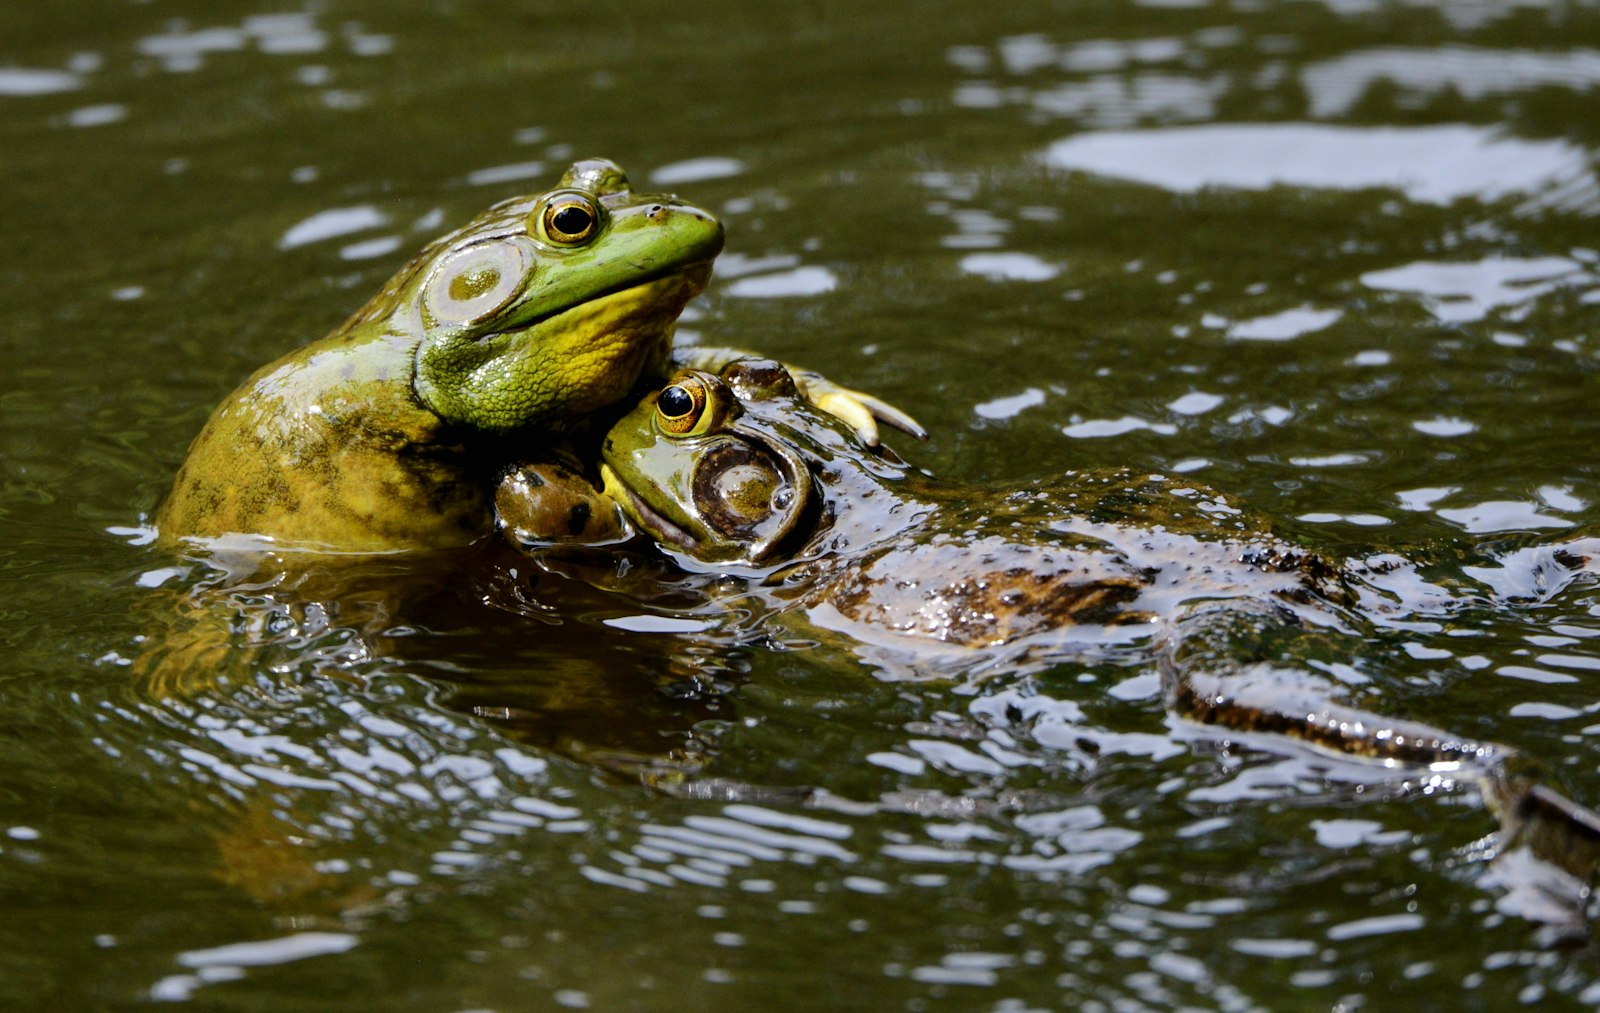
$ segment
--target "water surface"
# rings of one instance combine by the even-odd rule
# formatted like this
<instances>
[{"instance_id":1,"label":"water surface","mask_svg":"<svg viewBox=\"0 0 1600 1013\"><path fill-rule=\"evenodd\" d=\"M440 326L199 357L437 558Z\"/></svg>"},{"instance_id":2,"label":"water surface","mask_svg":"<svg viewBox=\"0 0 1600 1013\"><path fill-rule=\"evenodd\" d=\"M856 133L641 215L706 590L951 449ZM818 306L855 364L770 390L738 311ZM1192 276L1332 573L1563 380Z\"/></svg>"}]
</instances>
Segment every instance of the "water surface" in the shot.
<instances>
[{"instance_id":1,"label":"water surface","mask_svg":"<svg viewBox=\"0 0 1600 1013\"><path fill-rule=\"evenodd\" d=\"M1593 5L1526 2L803 5L442 3L409 13L369 0L303 4L159 2L7 6L0 14L0 171L10 254L0 272L8 383L0 423L0 608L5 615L0 728L0 1003L17 1008L173 1002L242 1009L393 1008L1257 1008L1430 1006L1447 994L1488 1009L1553 999L1600 1005L1600 976L1591 954L1547 951L1506 903L1479 843L1494 825L1472 792L1432 793L1307 757L1228 745L1165 716L1147 670L1088 662L964 683L883 681L836 646L720 650L696 621L547 578L523 601L450 582L414 589L399 627L362 637L359 594L336 615L271 602L249 674L183 699L164 695L131 675L164 598L204 575L144 544L145 526L205 413L252 369L334 326L423 242L504 196L547 186L571 158L599 153L720 213L729 251L683 329L688 338L756 347L882 394L920 417L934 439L901 449L940 477L983 484L1108 463L1191 477L1254 505L1289 535L1334 555L1399 551L1466 566L1490 550L1592 530L1600 496L1593 450L1600 299L1600 14ZM1599 592L1582 584L1529 607L1482 606L1378 646L1362 663L1387 711L1515 744L1547 760L1577 798L1600 803ZM691 634L712 643L687 668L662 662Z\"/></svg>"}]
</instances>

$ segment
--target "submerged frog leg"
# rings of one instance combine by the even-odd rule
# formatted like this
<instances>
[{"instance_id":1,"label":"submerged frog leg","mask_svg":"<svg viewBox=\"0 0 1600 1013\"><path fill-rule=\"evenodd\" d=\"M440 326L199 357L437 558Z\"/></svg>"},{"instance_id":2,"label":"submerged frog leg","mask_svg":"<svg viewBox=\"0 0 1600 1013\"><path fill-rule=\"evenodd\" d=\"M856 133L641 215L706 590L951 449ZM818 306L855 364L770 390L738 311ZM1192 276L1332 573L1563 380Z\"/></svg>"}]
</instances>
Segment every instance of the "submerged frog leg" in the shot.
<instances>
[{"instance_id":1,"label":"submerged frog leg","mask_svg":"<svg viewBox=\"0 0 1600 1013\"><path fill-rule=\"evenodd\" d=\"M1163 641L1160 657L1164 690L1169 707L1188 720L1244 731L1267 732L1291 737L1341 754L1421 767L1453 762L1483 769L1503 762L1510 748L1457 735L1422 724L1389 718L1336 701L1341 689L1330 679L1303 666L1275 659L1269 648L1286 639L1318 636L1323 630L1301 630L1291 613L1268 604L1231 603L1189 611L1174 623Z\"/></svg>"},{"instance_id":2,"label":"submerged frog leg","mask_svg":"<svg viewBox=\"0 0 1600 1013\"><path fill-rule=\"evenodd\" d=\"M1194 609L1175 620L1163 636L1159 659L1167 707L1186 720L1226 729L1280 736L1345 756L1368 759L1413 772L1442 773L1475 784L1500 823L1495 852L1496 876L1522 914L1544 926L1547 944L1565 943L1588 937L1585 909L1590 883L1600 863L1600 816L1548 786L1543 764L1514 747L1457 734L1421 723L1392 718L1338 701L1345 691L1332 680L1299 664L1266 658L1284 637L1315 636L1320 632L1300 628L1290 613L1269 603L1232 603Z\"/></svg>"},{"instance_id":3,"label":"submerged frog leg","mask_svg":"<svg viewBox=\"0 0 1600 1013\"><path fill-rule=\"evenodd\" d=\"M1494 567L1467 567L1466 572L1477 581L1489 587L1497 600L1512 604L1541 602L1564 590L1581 574L1600 574L1600 538L1579 538L1566 541L1521 548L1497 555Z\"/></svg>"},{"instance_id":4,"label":"submerged frog leg","mask_svg":"<svg viewBox=\"0 0 1600 1013\"><path fill-rule=\"evenodd\" d=\"M1444 561L1422 551L1405 555L1385 554L1348 562L1343 575L1360 602L1353 608L1376 622L1425 616L1448 616L1464 608L1490 605L1515 607L1541 603L1565 590L1585 575L1600 575L1600 538L1582 537L1565 541L1483 552L1470 566L1457 559L1447 562L1448 574L1437 572Z\"/></svg>"}]
</instances>

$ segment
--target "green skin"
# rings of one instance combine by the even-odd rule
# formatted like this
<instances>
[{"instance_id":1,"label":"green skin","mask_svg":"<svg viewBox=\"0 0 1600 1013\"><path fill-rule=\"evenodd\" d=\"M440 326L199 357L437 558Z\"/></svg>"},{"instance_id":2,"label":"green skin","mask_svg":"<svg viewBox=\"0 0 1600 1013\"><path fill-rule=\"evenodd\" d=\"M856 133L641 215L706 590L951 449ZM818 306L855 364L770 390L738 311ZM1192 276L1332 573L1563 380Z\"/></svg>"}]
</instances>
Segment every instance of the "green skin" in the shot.
<instances>
[{"instance_id":1,"label":"green skin","mask_svg":"<svg viewBox=\"0 0 1600 1013\"><path fill-rule=\"evenodd\" d=\"M1152 635L1169 708L1193 722L1280 736L1413 771L1447 769L1477 783L1501 817L1503 849L1523 845L1586 882L1600 859L1600 817L1540 784L1538 766L1517 750L1335 702L1351 689L1292 659L1302 650L1315 658L1383 614L1448 613L1453 602L1481 602L1481 591L1428 583L1409 563L1338 565L1270 536L1262 524L1205 489L1123 471L1068 474L1022 486L983 490L934 483L889 453L864 446L840 422L803 401L781 363L752 359L728 363L719 373L685 370L615 424L602 443L604 491L587 509L601 517L610 505L686 570L745 577L738 608L781 615L808 639L844 638L888 676L922 678L947 666L960 670L985 654L1010 668L1029 659L1078 656L1103 644L1134 644ZM1534 568L1556 587L1600 555L1596 538L1504 556L1504 566ZM497 504L509 530L536 528L538 518L519 511L516 471L504 481ZM1405 587L1409 601L1397 610L1389 587Z\"/></svg>"},{"instance_id":2,"label":"green skin","mask_svg":"<svg viewBox=\"0 0 1600 1013\"><path fill-rule=\"evenodd\" d=\"M337 331L259 370L215 410L194 442L155 523L163 542L218 547L244 535L248 545L358 553L444 548L470 543L493 529L489 491L499 434L515 433L521 447L579 428L592 413L627 396L643 378L661 377L671 367L671 331L686 302L703 289L723 241L723 227L709 213L668 195L635 194L617 165L594 158L571 166L555 191L498 202L462 229L431 243Z\"/></svg>"}]
</instances>

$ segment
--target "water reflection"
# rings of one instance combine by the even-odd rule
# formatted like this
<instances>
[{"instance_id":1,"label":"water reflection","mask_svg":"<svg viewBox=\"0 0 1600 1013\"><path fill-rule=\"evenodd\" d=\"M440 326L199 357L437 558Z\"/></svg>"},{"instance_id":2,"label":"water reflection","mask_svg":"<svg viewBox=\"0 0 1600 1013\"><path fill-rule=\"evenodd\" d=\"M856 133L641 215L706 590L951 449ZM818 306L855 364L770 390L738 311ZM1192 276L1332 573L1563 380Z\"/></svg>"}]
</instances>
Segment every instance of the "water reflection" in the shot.
<instances>
[{"instance_id":1,"label":"water reflection","mask_svg":"<svg viewBox=\"0 0 1600 1013\"><path fill-rule=\"evenodd\" d=\"M1262 341L1285 341L1326 329L1340 320L1344 315L1344 311L1339 309L1320 309L1310 306L1301 306L1264 316L1227 323L1226 328L1227 335L1231 338Z\"/></svg>"},{"instance_id":2,"label":"water reflection","mask_svg":"<svg viewBox=\"0 0 1600 1013\"><path fill-rule=\"evenodd\" d=\"M18 41L0 83L12 140L5 181L44 214L16 238L64 288L14 292L18 390L7 399L8 556L19 584L12 647L0 883L18 915L4 937L9 996L71 995L87 952L97 961L95 1006L141 991L218 1005L325 1000L353 981L397 983L409 966L430 968L422 1004L442 1008L688 1004L828 1006L846 979L865 1005L1259 1007L1432 1000L1466 990L1484 1003L1600 1000L1584 963L1534 949L1471 840L1486 828L1482 812L1420 784L1382 793L1318 764L1172 733L1148 681L1127 668L1065 665L964 696L937 685L880 686L807 645L714 642L693 669L660 670L724 628L721 618L610 603L555 582L487 593L504 612L431 602L379 629L280 600L257 677L179 705L126 694L121 618L149 589L106 590L106 573L129 564L79 529L137 513L166 481L188 422L168 422L340 308L315 296L328 281L400 252L411 217L602 143L638 147L663 186L702 187L734 219L735 253L718 265L719 285L746 283L696 321L710 343L735 336L944 415L928 456L940 471L1033 475L1082 458L1206 475L1316 536L1369 551L1484 537L1509 545L1591 523L1595 494L1580 426L1588 361L1582 344L1599 291L1585 219L1595 206L1588 106L1595 52L1562 37L1552 3L1132 5L1099 22L1023 6L900 25L892 80L865 8L801 24L816 101L794 99L792 60L759 60L760 31L716 31L721 5L648 33L568 22L551 50L540 22L454 20L449 33L368 3L265 22L196 8L185 24L158 10L81 35L77 58ZM1483 608L1385 642L1384 699L1534 744L1583 787L1596 760L1593 589L1541 600L1538 580L1486 566L1465 570L1473 585L1539 601L1525 610ZM1232 154L1275 161L1298 127L1350 144L1377 167L1243 180L1203 160L1170 185L1036 170L1051 139L1158 135L1220 118L1263 139ZM1418 123L1460 131L1462 158L1522 158L1491 180L1429 165L1408 180L1397 159ZM243 900L270 879L214 883L220 836L238 851L228 874L274 866L273 850L242 847L250 836L297 842L299 899ZM273 242L320 209L379 208L389 217L273 255ZM142 369L84 380L114 334L141 347ZM113 210L137 243L83 244L83 223ZM129 154L129 173L82 172L111 140ZM327 119L340 87L359 88L367 114ZM626 109L587 87L603 71L627 91ZM1147 161L1208 154L1202 145L1142 148ZM1486 204L1532 190L1531 216ZM151 560L148 583L173 588L179 575ZM398 123L415 156L392 159ZM1386 191L1351 194L1352 172ZM1392 18L1392 46L1366 16ZM770 116L783 130L737 129Z\"/></svg>"},{"instance_id":3,"label":"water reflection","mask_svg":"<svg viewBox=\"0 0 1600 1013\"><path fill-rule=\"evenodd\" d=\"M301 932L276 939L234 944L180 953L177 957L178 964L194 970L193 974L174 975L160 980L150 988L149 998L159 1002L187 1001L201 985L236 980L245 976L246 968L276 965L323 955L343 953L358 944L358 937L350 933Z\"/></svg>"},{"instance_id":4,"label":"water reflection","mask_svg":"<svg viewBox=\"0 0 1600 1013\"><path fill-rule=\"evenodd\" d=\"M1310 114L1320 118L1336 117L1349 111L1371 88L1382 83L1399 87L1413 105L1447 91L1474 101L1491 95L1512 95L1545 85L1578 90L1600 84L1600 50L1580 49L1565 51L1500 50L1447 45L1434 48L1392 47L1351 52L1333 59L1311 63L1302 72L1302 80L1310 96Z\"/></svg>"},{"instance_id":5,"label":"water reflection","mask_svg":"<svg viewBox=\"0 0 1600 1013\"><path fill-rule=\"evenodd\" d=\"M1303 123L1274 124L1213 124L1134 131L1094 131L1056 141L1044 152L1045 163L1054 169L1090 172L1154 185L1178 192L1194 192L1207 187L1258 189L1281 185L1347 190L1378 188L1398 190L1414 201L1443 204L1465 198L1493 201L1512 195L1561 190L1566 210L1594 210L1600 203L1600 185L1593 173L1588 152L1566 141L1534 141L1506 137L1493 130L1473 126L1351 127Z\"/></svg>"},{"instance_id":6,"label":"water reflection","mask_svg":"<svg viewBox=\"0 0 1600 1013\"><path fill-rule=\"evenodd\" d=\"M66 116L67 126L82 128L103 126L119 122L126 118L128 107L119 103L106 103L77 108Z\"/></svg>"},{"instance_id":7,"label":"water reflection","mask_svg":"<svg viewBox=\"0 0 1600 1013\"><path fill-rule=\"evenodd\" d=\"M499 186L509 183L541 179L546 173L546 163L541 160L531 160L489 167L472 171L466 175L466 181L469 186Z\"/></svg>"},{"instance_id":8,"label":"water reflection","mask_svg":"<svg viewBox=\"0 0 1600 1013\"><path fill-rule=\"evenodd\" d=\"M1023 253L978 253L969 255L960 260L959 269L965 273L998 281L1048 281L1060 273L1058 268L1031 254Z\"/></svg>"},{"instance_id":9,"label":"water reflection","mask_svg":"<svg viewBox=\"0 0 1600 1013\"><path fill-rule=\"evenodd\" d=\"M385 226L388 222L388 216L373 205L368 204L339 208L333 208L318 212L289 228L279 240L279 248L290 249Z\"/></svg>"},{"instance_id":10,"label":"water reflection","mask_svg":"<svg viewBox=\"0 0 1600 1013\"><path fill-rule=\"evenodd\" d=\"M74 90L83 86L82 77L69 71L11 67L0 68L0 96L22 96L43 95Z\"/></svg>"},{"instance_id":11,"label":"water reflection","mask_svg":"<svg viewBox=\"0 0 1600 1013\"><path fill-rule=\"evenodd\" d=\"M173 73L190 73L200 70L211 56L226 53L239 53L251 49L263 54L296 56L322 52L330 46L330 33L317 25L317 16L309 11L246 16L237 26L217 26L190 28L180 22L165 31L142 38L137 45L138 53L159 60L163 70ZM355 23L346 23L339 36L349 52L358 56L377 56L389 52L394 45L391 36L367 32Z\"/></svg>"},{"instance_id":12,"label":"water reflection","mask_svg":"<svg viewBox=\"0 0 1600 1013\"><path fill-rule=\"evenodd\" d=\"M1474 262L1423 261L1361 275L1360 281L1369 288L1419 294L1437 319L1454 324L1484 320L1493 311L1529 303L1548 293L1571 287L1583 289L1600 284L1600 278L1577 260L1555 256L1524 258L1497 255Z\"/></svg>"},{"instance_id":13,"label":"water reflection","mask_svg":"<svg viewBox=\"0 0 1600 1013\"><path fill-rule=\"evenodd\" d=\"M1035 387L1030 387L1018 394L999 398L975 405L973 411L981 418L994 421L1002 421L1013 417L1025 409L1043 404L1047 398L1044 391Z\"/></svg>"},{"instance_id":14,"label":"water reflection","mask_svg":"<svg viewBox=\"0 0 1600 1013\"><path fill-rule=\"evenodd\" d=\"M804 265L785 271L749 275L736 279L722 288L723 293L733 298L791 298L815 296L832 291L838 284L838 277L828 268L815 265Z\"/></svg>"},{"instance_id":15,"label":"water reflection","mask_svg":"<svg viewBox=\"0 0 1600 1013\"><path fill-rule=\"evenodd\" d=\"M651 184L667 187L737 176L747 171L745 164L739 159L715 156L706 156L658 166L650 173Z\"/></svg>"}]
</instances>

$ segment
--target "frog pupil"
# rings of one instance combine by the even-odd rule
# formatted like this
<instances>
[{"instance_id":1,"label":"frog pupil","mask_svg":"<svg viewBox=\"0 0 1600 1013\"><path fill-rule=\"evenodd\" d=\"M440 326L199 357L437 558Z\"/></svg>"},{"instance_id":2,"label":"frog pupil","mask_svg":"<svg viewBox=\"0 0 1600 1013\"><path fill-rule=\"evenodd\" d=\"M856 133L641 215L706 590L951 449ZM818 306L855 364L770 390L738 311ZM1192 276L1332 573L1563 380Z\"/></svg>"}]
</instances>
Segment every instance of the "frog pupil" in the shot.
<instances>
[{"instance_id":1,"label":"frog pupil","mask_svg":"<svg viewBox=\"0 0 1600 1013\"><path fill-rule=\"evenodd\" d=\"M588 211L578 205L568 205L557 210L550 221L555 231L567 236L575 236L580 235L589 229L592 223L592 217Z\"/></svg>"},{"instance_id":2,"label":"frog pupil","mask_svg":"<svg viewBox=\"0 0 1600 1013\"><path fill-rule=\"evenodd\" d=\"M680 386L674 385L664 389L658 399L658 409L664 417L675 419L687 415L693 408L693 397Z\"/></svg>"}]
</instances>

